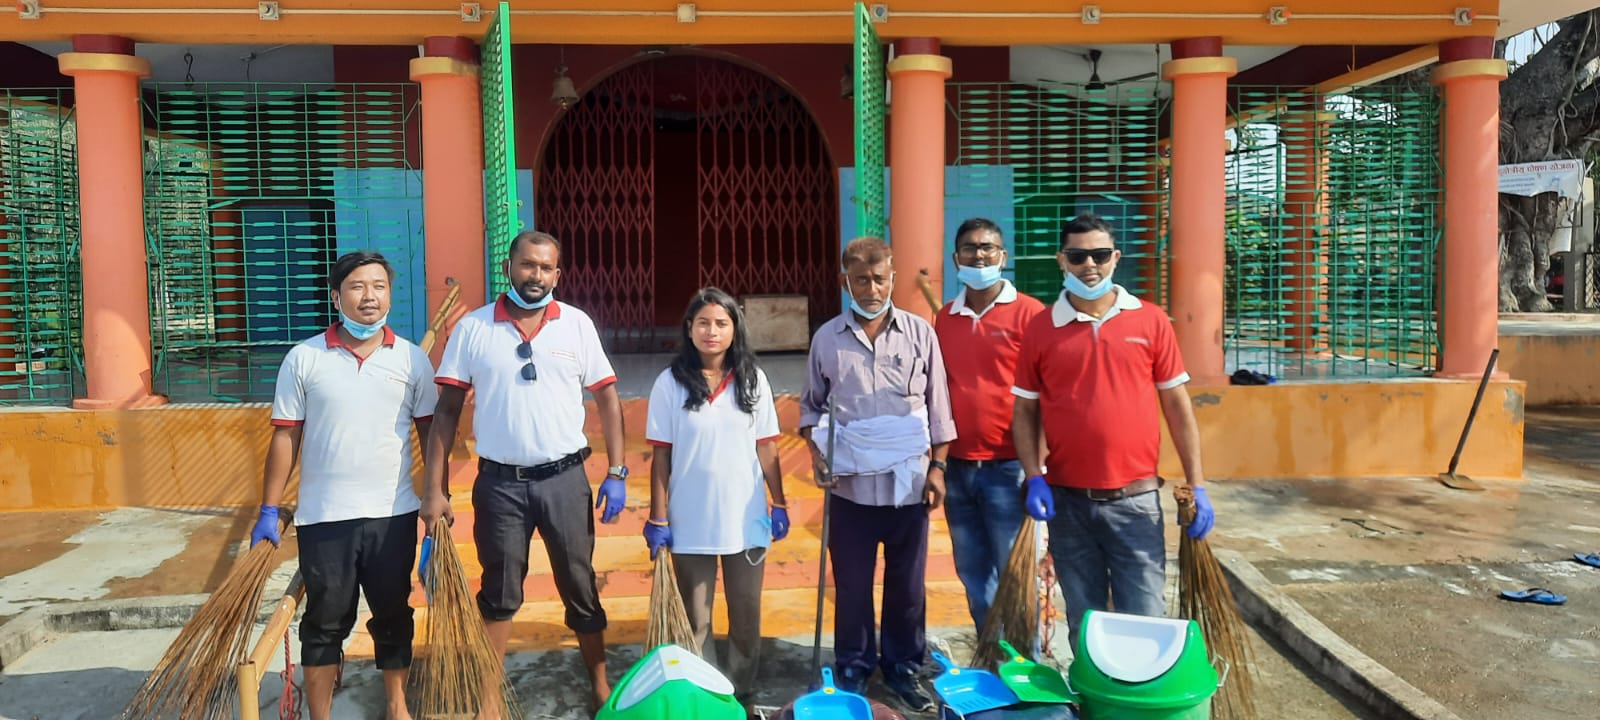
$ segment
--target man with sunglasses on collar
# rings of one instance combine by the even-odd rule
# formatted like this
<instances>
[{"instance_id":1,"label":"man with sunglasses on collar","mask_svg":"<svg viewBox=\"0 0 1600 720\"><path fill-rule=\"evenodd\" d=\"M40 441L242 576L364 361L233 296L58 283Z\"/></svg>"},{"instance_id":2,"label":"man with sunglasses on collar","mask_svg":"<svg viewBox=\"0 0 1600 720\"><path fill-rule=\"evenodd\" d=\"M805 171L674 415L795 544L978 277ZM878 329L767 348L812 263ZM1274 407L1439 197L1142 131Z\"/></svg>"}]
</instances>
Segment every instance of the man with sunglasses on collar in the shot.
<instances>
[{"instance_id":1,"label":"man with sunglasses on collar","mask_svg":"<svg viewBox=\"0 0 1600 720\"><path fill-rule=\"evenodd\" d=\"M513 239L502 269L512 288L493 303L465 315L453 329L435 378L441 389L432 432L427 443L428 480L421 515L428 524L441 516L453 520L445 483L448 463L467 389L475 390L473 430L480 459L473 489L474 539L483 574L477 601L493 645L503 656L508 646L513 617L522 604L531 537L536 532L543 538L557 589L565 608L565 624L575 632L585 669L589 673L595 710L611 693L606 676L604 634L608 619L601 605L592 560L596 533L591 507L603 510L602 523L615 523L625 504L624 428L615 377L592 320L583 311L552 298L560 277L561 244L544 232L523 232ZM584 432L584 389L595 396L610 467L595 502L583 466L591 451Z\"/></svg>"},{"instance_id":2,"label":"man with sunglasses on collar","mask_svg":"<svg viewBox=\"0 0 1600 720\"><path fill-rule=\"evenodd\" d=\"M1064 597L1072 638L1076 639L1084 612L1091 609L1152 616L1163 616L1166 556L1157 471L1161 415L1167 424L1199 512L1187 531L1192 538L1205 538L1214 523L1214 513L1205 489L1197 424L1185 385L1188 381L1170 320L1162 308L1137 298L1111 280L1119 257L1109 223L1094 214L1082 214L1066 224L1058 260L1064 273L1064 291L1050 310L1037 316L1024 337L1016 374L1013 439L1027 477L1025 506L1031 517L1049 523L1049 544ZM1048 459L1041 457L1041 442L1049 451Z\"/></svg>"}]
</instances>

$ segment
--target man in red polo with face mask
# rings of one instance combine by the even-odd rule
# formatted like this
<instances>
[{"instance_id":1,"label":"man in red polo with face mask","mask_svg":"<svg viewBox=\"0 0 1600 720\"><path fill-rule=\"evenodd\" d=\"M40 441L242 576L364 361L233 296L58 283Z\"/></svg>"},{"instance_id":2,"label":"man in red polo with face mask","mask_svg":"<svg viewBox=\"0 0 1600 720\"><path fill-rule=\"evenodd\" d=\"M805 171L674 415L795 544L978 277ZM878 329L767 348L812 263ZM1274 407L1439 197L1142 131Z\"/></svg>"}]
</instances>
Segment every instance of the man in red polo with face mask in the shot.
<instances>
[{"instance_id":1,"label":"man in red polo with face mask","mask_svg":"<svg viewBox=\"0 0 1600 720\"><path fill-rule=\"evenodd\" d=\"M1090 213L1073 219L1065 228L1058 260L1065 275L1064 292L1050 310L1037 316L1024 337L1016 375L1013 438L1026 475L1026 509L1032 517L1049 522L1049 548L1054 559L1074 640L1086 609L1163 616L1166 557L1157 471L1162 417L1167 424L1197 505L1197 517L1186 530L1191 537L1204 538L1214 523L1214 513L1205 489L1197 426L1185 384L1188 380L1167 312L1114 284L1112 278L1119 257L1109 223ZM1041 416L1043 441L1049 450L1048 462L1041 462Z\"/></svg>"}]
</instances>

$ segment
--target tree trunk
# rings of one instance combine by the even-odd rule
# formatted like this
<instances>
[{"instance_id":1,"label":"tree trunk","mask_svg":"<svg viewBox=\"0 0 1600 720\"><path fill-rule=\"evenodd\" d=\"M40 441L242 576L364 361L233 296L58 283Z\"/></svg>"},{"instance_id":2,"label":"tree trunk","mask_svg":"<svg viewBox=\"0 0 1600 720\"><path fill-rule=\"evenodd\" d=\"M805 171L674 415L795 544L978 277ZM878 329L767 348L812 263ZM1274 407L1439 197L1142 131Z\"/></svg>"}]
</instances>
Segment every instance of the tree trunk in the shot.
<instances>
[{"instance_id":1,"label":"tree trunk","mask_svg":"<svg viewBox=\"0 0 1600 720\"><path fill-rule=\"evenodd\" d=\"M1549 242L1559 223L1559 197L1551 192L1534 197L1501 195L1500 208L1501 230L1500 238L1499 309L1503 312L1545 312L1553 309L1546 297L1544 279L1549 267Z\"/></svg>"}]
</instances>

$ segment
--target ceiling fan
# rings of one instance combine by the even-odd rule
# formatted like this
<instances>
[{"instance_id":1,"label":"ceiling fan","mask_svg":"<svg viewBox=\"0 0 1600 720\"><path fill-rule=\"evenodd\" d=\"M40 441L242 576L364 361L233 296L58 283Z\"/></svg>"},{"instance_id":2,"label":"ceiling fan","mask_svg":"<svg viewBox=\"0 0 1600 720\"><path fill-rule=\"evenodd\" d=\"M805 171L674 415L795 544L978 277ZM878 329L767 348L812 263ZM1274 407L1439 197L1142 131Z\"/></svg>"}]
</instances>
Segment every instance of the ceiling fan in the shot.
<instances>
[{"instance_id":1,"label":"ceiling fan","mask_svg":"<svg viewBox=\"0 0 1600 720\"><path fill-rule=\"evenodd\" d=\"M1102 55L1102 50L1090 48L1084 57L1090 63L1091 69L1090 79L1084 88L1091 91L1105 89L1107 86L1127 82L1134 82L1155 77L1160 73L1156 72L1147 72L1117 79L1107 83L1100 78L1098 65Z\"/></svg>"}]
</instances>

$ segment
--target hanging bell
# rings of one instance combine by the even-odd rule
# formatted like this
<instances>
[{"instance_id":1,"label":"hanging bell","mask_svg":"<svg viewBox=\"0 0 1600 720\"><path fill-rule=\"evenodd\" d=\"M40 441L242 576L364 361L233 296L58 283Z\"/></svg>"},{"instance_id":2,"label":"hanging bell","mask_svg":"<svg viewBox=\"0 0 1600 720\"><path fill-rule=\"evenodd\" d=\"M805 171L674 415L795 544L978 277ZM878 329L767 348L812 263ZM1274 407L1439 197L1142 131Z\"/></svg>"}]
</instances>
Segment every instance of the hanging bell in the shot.
<instances>
[{"instance_id":1,"label":"hanging bell","mask_svg":"<svg viewBox=\"0 0 1600 720\"><path fill-rule=\"evenodd\" d=\"M552 83L551 102L564 110L569 108L578 101L580 97L571 78L566 75L564 66L558 70L558 75Z\"/></svg>"}]
</instances>

